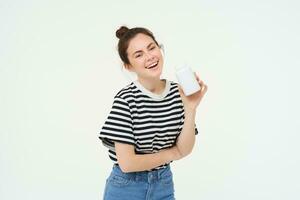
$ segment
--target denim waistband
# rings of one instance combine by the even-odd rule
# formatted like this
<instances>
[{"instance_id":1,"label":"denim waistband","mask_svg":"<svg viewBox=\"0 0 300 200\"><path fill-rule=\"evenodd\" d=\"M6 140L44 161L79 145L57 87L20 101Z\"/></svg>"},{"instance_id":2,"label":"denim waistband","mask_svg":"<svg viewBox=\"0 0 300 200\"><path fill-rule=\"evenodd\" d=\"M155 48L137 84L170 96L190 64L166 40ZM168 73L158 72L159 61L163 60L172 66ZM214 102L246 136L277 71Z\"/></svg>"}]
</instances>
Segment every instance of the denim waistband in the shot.
<instances>
[{"instance_id":1,"label":"denim waistband","mask_svg":"<svg viewBox=\"0 0 300 200\"><path fill-rule=\"evenodd\" d=\"M119 165L115 164L113 166L112 174L121 176L125 178L137 181L144 181L148 182L150 180L158 180L164 177L172 175L170 165L168 165L164 168L158 169L151 171L147 171L129 172L125 173L120 169Z\"/></svg>"}]
</instances>

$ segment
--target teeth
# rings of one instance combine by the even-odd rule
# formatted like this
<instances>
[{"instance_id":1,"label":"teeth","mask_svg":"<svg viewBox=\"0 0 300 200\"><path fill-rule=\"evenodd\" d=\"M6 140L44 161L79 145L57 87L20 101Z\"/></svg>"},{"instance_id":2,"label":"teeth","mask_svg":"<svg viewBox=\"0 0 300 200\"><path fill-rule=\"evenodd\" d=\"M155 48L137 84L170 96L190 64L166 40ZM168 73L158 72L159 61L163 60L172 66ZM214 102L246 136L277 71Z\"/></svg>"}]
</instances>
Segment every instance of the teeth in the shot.
<instances>
[{"instance_id":1,"label":"teeth","mask_svg":"<svg viewBox=\"0 0 300 200\"><path fill-rule=\"evenodd\" d=\"M157 62L153 64L149 67L155 66L157 63Z\"/></svg>"},{"instance_id":2,"label":"teeth","mask_svg":"<svg viewBox=\"0 0 300 200\"><path fill-rule=\"evenodd\" d=\"M156 62L147 67L148 69L158 64L158 62Z\"/></svg>"}]
</instances>

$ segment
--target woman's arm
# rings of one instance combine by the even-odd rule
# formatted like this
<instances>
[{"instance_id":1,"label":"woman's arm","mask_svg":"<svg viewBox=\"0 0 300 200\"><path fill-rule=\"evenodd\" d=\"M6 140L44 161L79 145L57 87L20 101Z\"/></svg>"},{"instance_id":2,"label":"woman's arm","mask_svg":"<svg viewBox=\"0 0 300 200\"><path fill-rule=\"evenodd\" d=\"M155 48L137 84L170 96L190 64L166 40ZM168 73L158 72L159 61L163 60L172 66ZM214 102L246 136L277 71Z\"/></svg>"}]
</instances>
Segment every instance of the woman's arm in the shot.
<instances>
[{"instance_id":1,"label":"woman's arm","mask_svg":"<svg viewBox=\"0 0 300 200\"><path fill-rule=\"evenodd\" d=\"M198 77L196 73L195 74L196 78L201 88L201 90L189 96L185 96L180 86L179 85L179 90L181 98L183 103L185 116L184 124L181 132L177 139L177 143L176 144L181 155L181 157L184 157L191 153L194 146L195 140L195 124L196 110L201 100L207 91L208 88L206 84Z\"/></svg>"},{"instance_id":2,"label":"woman's arm","mask_svg":"<svg viewBox=\"0 0 300 200\"><path fill-rule=\"evenodd\" d=\"M176 145L170 148L162 150L156 153L138 155L140 154L135 154L134 147L133 145L116 142L115 143L115 147L118 163L119 164L122 171L126 173L129 172L133 172L149 170L164 164L168 163L173 160L177 160L181 158L181 156Z\"/></svg>"},{"instance_id":3,"label":"woman's arm","mask_svg":"<svg viewBox=\"0 0 300 200\"><path fill-rule=\"evenodd\" d=\"M181 157L184 157L191 153L195 143L195 121L196 111L194 110L185 110L185 118L183 127L181 132L177 139L177 143L176 144L181 155Z\"/></svg>"}]
</instances>

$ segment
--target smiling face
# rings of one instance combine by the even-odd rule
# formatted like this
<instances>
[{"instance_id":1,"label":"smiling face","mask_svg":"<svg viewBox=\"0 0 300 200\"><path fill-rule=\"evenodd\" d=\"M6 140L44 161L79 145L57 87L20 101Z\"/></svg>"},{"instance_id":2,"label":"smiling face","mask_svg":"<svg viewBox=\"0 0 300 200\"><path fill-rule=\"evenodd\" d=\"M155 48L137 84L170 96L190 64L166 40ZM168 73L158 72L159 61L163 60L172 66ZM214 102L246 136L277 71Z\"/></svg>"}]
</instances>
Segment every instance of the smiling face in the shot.
<instances>
[{"instance_id":1,"label":"smiling face","mask_svg":"<svg viewBox=\"0 0 300 200\"><path fill-rule=\"evenodd\" d=\"M159 47L152 38L144 34L139 33L135 37L131 39L127 50L127 53L130 64L125 64L125 68L131 71L136 73L140 80L141 79L148 79L146 80L155 79L160 79L160 76L162 72L163 64L163 58Z\"/></svg>"}]
</instances>

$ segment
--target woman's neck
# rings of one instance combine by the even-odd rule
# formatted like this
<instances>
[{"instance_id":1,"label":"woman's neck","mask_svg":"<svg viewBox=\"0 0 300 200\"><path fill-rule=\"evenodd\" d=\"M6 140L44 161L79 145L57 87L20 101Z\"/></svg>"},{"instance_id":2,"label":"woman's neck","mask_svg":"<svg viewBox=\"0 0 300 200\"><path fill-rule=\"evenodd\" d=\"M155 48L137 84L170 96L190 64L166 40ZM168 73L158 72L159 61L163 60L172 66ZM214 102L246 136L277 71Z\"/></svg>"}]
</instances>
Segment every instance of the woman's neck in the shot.
<instances>
[{"instance_id":1,"label":"woman's neck","mask_svg":"<svg viewBox=\"0 0 300 200\"><path fill-rule=\"evenodd\" d=\"M160 94L164 91L166 84L166 80L162 79L151 80L143 79L138 78L139 83L145 88L151 92L155 94Z\"/></svg>"}]
</instances>

